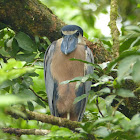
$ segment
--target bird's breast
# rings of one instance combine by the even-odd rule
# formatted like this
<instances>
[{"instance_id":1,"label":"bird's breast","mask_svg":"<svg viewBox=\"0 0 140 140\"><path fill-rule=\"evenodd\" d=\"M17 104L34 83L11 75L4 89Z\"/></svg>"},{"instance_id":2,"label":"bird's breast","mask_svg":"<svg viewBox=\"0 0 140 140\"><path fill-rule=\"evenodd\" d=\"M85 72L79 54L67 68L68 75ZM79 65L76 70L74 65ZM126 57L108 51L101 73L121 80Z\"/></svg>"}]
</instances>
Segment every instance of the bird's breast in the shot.
<instances>
[{"instance_id":1,"label":"bird's breast","mask_svg":"<svg viewBox=\"0 0 140 140\"><path fill-rule=\"evenodd\" d=\"M62 81L71 80L76 77L83 76L84 76L84 63L83 63L79 61L71 61L70 58L73 58L85 60L85 50L84 45L77 45L77 49L68 55L64 55L61 51L60 46L61 46L58 42L56 45L56 49L52 58L51 67L51 73L53 77L58 83L58 87L57 89L59 97L57 102L57 106L59 113L62 112L60 113L66 112L70 112L71 109L72 111L74 107L73 102L76 97L76 87L75 89L76 83L63 84L60 84Z\"/></svg>"},{"instance_id":2,"label":"bird's breast","mask_svg":"<svg viewBox=\"0 0 140 140\"><path fill-rule=\"evenodd\" d=\"M63 54L61 51L60 46L62 45L58 44L62 42L57 41L59 42L56 45L56 49L52 58L51 67L51 71L53 78L57 80L59 82L65 81L66 80L70 80L74 78L79 76L83 76L84 74L84 63L83 63L79 61L72 61L69 59L74 58L84 60L85 60L85 50L84 45L77 45L77 47L75 51L67 55Z\"/></svg>"}]
</instances>

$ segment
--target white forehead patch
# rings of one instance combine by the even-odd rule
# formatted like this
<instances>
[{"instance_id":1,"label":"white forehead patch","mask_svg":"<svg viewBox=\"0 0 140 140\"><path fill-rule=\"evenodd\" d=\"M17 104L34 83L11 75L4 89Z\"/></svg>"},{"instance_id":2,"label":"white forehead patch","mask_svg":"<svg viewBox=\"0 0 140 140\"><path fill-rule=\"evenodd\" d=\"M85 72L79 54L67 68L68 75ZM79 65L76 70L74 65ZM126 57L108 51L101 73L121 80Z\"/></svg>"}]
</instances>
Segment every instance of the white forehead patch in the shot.
<instances>
[{"instance_id":1,"label":"white forehead patch","mask_svg":"<svg viewBox=\"0 0 140 140\"><path fill-rule=\"evenodd\" d=\"M63 31L61 32L65 35L71 35L77 32L79 30L74 30L76 31Z\"/></svg>"}]
</instances>

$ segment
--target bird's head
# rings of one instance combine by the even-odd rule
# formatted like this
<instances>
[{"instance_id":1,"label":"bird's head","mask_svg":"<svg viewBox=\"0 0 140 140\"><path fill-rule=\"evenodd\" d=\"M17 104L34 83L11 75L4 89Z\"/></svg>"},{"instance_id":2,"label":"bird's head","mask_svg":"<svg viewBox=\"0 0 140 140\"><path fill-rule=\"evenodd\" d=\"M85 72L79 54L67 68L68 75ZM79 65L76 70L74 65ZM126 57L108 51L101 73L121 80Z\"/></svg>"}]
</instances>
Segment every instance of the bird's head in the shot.
<instances>
[{"instance_id":1,"label":"bird's head","mask_svg":"<svg viewBox=\"0 0 140 140\"><path fill-rule=\"evenodd\" d=\"M83 35L83 31L82 28L76 25L68 25L64 26L61 30L62 38L61 51L66 55L74 51L76 48L77 43L80 43L82 39Z\"/></svg>"}]
</instances>

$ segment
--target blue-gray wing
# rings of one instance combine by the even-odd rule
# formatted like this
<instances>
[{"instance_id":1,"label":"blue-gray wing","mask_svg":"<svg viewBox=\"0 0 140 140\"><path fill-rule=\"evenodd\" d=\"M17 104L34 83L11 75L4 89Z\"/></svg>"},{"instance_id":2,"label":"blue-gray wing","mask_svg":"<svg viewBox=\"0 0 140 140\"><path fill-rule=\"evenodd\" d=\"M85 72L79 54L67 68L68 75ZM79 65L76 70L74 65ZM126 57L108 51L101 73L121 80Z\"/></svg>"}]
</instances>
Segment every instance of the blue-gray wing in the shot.
<instances>
[{"instance_id":1,"label":"blue-gray wing","mask_svg":"<svg viewBox=\"0 0 140 140\"><path fill-rule=\"evenodd\" d=\"M50 70L52 58L55 50L56 42L56 41L52 43L47 49L45 53L44 60L44 73L45 83L46 89L48 100L50 110L52 115L55 115L55 111L53 105L53 98L54 86L55 84Z\"/></svg>"},{"instance_id":2,"label":"blue-gray wing","mask_svg":"<svg viewBox=\"0 0 140 140\"><path fill-rule=\"evenodd\" d=\"M92 63L94 63L94 59L92 51L87 47L86 50L86 61ZM92 74L93 73L94 67L90 65L86 65L85 75L90 74ZM90 92L92 81L88 81L84 84L86 84L85 87L86 94L88 94L89 90Z\"/></svg>"},{"instance_id":3,"label":"blue-gray wing","mask_svg":"<svg viewBox=\"0 0 140 140\"><path fill-rule=\"evenodd\" d=\"M85 110L86 105L88 98L89 92L91 89L91 87L92 81L86 81L83 85L84 94L87 94L87 98L84 98L81 102L80 104L79 102L80 106L80 113L78 119L78 121L81 121ZM94 58L91 50L86 46L85 48L86 54L86 61L92 63L94 63ZM94 69L93 66L85 64L85 75L90 74L92 74Z\"/></svg>"}]
</instances>

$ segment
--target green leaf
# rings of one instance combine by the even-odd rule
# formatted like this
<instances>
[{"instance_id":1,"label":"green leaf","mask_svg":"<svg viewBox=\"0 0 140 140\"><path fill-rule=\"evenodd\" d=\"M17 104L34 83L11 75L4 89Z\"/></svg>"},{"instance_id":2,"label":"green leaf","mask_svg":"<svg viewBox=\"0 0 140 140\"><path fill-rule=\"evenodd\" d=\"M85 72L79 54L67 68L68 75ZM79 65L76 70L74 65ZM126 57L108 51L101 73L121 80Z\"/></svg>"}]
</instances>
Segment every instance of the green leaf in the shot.
<instances>
[{"instance_id":1,"label":"green leaf","mask_svg":"<svg viewBox=\"0 0 140 140\"><path fill-rule=\"evenodd\" d=\"M45 36L43 37L42 38L48 43L46 44L51 45L51 43L49 39Z\"/></svg>"},{"instance_id":2,"label":"green leaf","mask_svg":"<svg viewBox=\"0 0 140 140\"><path fill-rule=\"evenodd\" d=\"M133 67L132 76L135 82L140 82L140 59L138 60L137 60Z\"/></svg>"},{"instance_id":3,"label":"green leaf","mask_svg":"<svg viewBox=\"0 0 140 140\"><path fill-rule=\"evenodd\" d=\"M0 39L2 39L3 38L5 34L4 35L4 30L1 30L0 33ZM0 28L1 28L1 27L0 26Z\"/></svg>"},{"instance_id":4,"label":"green leaf","mask_svg":"<svg viewBox=\"0 0 140 140\"><path fill-rule=\"evenodd\" d=\"M19 54L16 56L17 60L29 62L33 62L34 58L35 58L36 54L30 53L32 54Z\"/></svg>"},{"instance_id":5,"label":"green leaf","mask_svg":"<svg viewBox=\"0 0 140 140\"><path fill-rule=\"evenodd\" d=\"M16 83L11 87L13 87L13 91L15 94L19 93L19 91L21 86L18 82Z\"/></svg>"},{"instance_id":6,"label":"green leaf","mask_svg":"<svg viewBox=\"0 0 140 140\"><path fill-rule=\"evenodd\" d=\"M56 126L54 126L51 128L51 132L47 135L50 137L56 137L54 138L59 137L60 137L61 140L61 137L66 138L64 137L69 137L73 135L72 131L67 128L62 128L64 127L60 128Z\"/></svg>"},{"instance_id":7,"label":"green leaf","mask_svg":"<svg viewBox=\"0 0 140 140\"><path fill-rule=\"evenodd\" d=\"M12 44L12 50L14 55L16 55L19 50L19 47L17 42L15 38L14 37Z\"/></svg>"},{"instance_id":8,"label":"green leaf","mask_svg":"<svg viewBox=\"0 0 140 140\"><path fill-rule=\"evenodd\" d=\"M42 99L41 101L38 97L37 100L35 102L39 105L45 108L46 108L46 106L42 101Z\"/></svg>"},{"instance_id":9,"label":"green leaf","mask_svg":"<svg viewBox=\"0 0 140 140\"><path fill-rule=\"evenodd\" d=\"M139 56L140 54L140 52L133 50L135 51L126 51L121 54L118 58L108 64L108 67L106 73L109 73L114 65L118 62L125 58L125 57L135 55L135 56Z\"/></svg>"},{"instance_id":10,"label":"green leaf","mask_svg":"<svg viewBox=\"0 0 140 140\"><path fill-rule=\"evenodd\" d=\"M33 86L33 79L32 78L28 76L29 77L24 76L22 82L23 85L27 88L29 88L32 84Z\"/></svg>"},{"instance_id":11,"label":"green leaf","mask_svg":"<svg viewBox=\"0 0 140 140\"><path fill-rule=\"evenodd\" d=\"M8 63L5 64L4 62L3 67L4 68L0 69L0 78L1 76L0 80L0 84L4 82L5 81L11 79L9 80L17 78L22 75L29 72L29 73L34 71L35 69L36 68L28 67L23 67L23 66L25 63L18 61L13 60L15 59L10 59L9 58Z\"/></svg>"},{"instance_id":12,"label":"green leaf","mask_svg":"<svg viewBox=\"0 0 140 140\"><path fill-rule=\"evenodd\" d=\"M45 99L46 99L47 95L46 97L46 92L42 91L40 91L36 93L38 94L38 95Z\"/></svg>"},{"instance_id":13,"label":"green leaf","mask_svg":"<svg viewBox=\"0 0 140 140\"><path fill-rule=\"evenodd\" d=\"M27 98L20 98L19 96L13 95L0 95L0 106L5 106L13 104L22 103L23 103L29 99Z\"/></svg>"},{"instance_id":14,"label":"green leaf","mask_svg":"<svg viewBox=\"0 0 140 140\"><path fill-rule=\"evenodd\" d=\"M115 95L109 95L111 96L107 96L105 99L106 106L107 104L108 106L111 105L112 101L113 103L113 99L117 96Z\"/></svg>"},{"instance_id":15,"label":"green leaf","mask_svg":"<svg viewBox=\"0 0 140 140\"><path fill-rule=\"evenodd\" d=\"M117 90L117 95L121 96L122 97L135 97L134 93L132 91L125 89L121 89L123 88Z\"/></svg>"},{"instance_id":16,"label":"green leaf","mask_svg":"<svg viewBox=\"0 0 140 140\"><path fill-rule=\"evenodd\" d=\"M14 83L10 80L8 80L4 82L0 85L0 89L2 89L10 86Z\"/></svg>"},{"instance_id":17,"label":"green leaf","mask_svg":"<svg viewBox=\"0 0 140 140\"><path fill-rule=\"evenodd\" d=\"M76 77L71 80L67 80L60 83L61 84L67 84L71 82L74 82L81 81L83 77Z\"/></svg>"},{"instance_id":18,"label":"green leaf","mask_svg":"<svg viewBox=\"0 0 140 140\"><path fill-rule=\"evenodd\" d=\"M42 91L46 91L45 88L45 81L41 79L44 79L44 70L42 69L35 69L37 70L35 72L40 75L37 77L32 77L33 81L34 85L33 83L33 89L36 91L34 92ZM40 85L41 85L41 86L40 87Z\"/></svg>"},{"instance_id":19,"label":"green leaf","mask_svg":"<svg viewBox=\"0 0 140 140\"><path fill-rule=\"evenodd\" d=\"M119 82L124 79L126 79L126 77L130 76L130 75L132 72L132 68L136 61L139 60L140 60L140 56L138 55L134 55L127 57L122 60L119 65L118 70L118 76L117 81Z\"/></svg>"},{"instance_id":20,"label":"green leaf","mask_svg":"<svg viewBox=\"0 0 140 140\"><path fill-rule=\"evenodd\" d=\"M104 39L101 40L104 44L109 45L107 46L111 48L112 46L111 42L106 40L102 40Z\"/></svg>"},{"instance_id":21,"label":"green leaf","mask_svg":"<svg viewBox=\"0 0 140 140\"><path fill-rule=\"evenodd\" d=\"M19 32L15 37L16 41L17 40L19 47L29 52L33 52L37 50L37 49L36 45L28 35L22 32Z\"/></svg>"},{"instance_id":22,"label":"green leaf","mask_svg":"<svg viewBox=\"0 0 140 140\"><path fill-rule=\"evenodd\" d=\"M137 4L137 8L140 8L140 4Z\"/></svg>"},{"instance_id":23,"label":"green leaf","mask_svg":"<svg viewBox=\"0 0 140 140\"><path fill-rule=\"evenodd\" d=\"M108 122L113 120L115 118L111 117L103 117L105 118L100 118L94 122L94 126L99 124Z\"/></svg>"},{"instance_id":24,"label":"green leaf","mask_svg":"<svg viewBox=\"0 0 140 140\"><path fill-rule=\"evenodd\" d=\"M90 65L101 70L102 70L101 67L93 63L79 59L72 58L69 60L74 61L79 61Z\"/></svg>"},{"instance_id":25,"label":"green leaf","mask_svg":"<svg viewBox=\"0 0 140 140\"><path fill-rule=\"evenodd\" d=\"M140 120L139 122L140 118L140 114L136 114L132 117L131 121L131 125L133 128L139 126L140 126Z\"/></svg>"},{"instance_id":26,"label":"green leaf","mask_svg":"<svg viewBox=\"0 0 140 140\"><path fill-rule=\"evenodd\" d=\"M35 64L35 66L39 67L40 69L40 67L43 68L44 68L44 63L40 61L37 61Z\"/></svg>"},{"instance_id":27,"label":"green leaf","mask_svg":"<svg viewBox=\"0 0 140 140\"><path fill-rule=\"evenodd\" d=\"M126 50L130 48L131 44L136 40L136 37L132 37L134 38L130 38L123 42L120 46L119 52L121 53Z\"/></svg>"},{"instance_id":28,"label":"green leaf","mask_svg":"<svg viewBox=\"0 0 140 140\"><path fill-rule=\"evenodd\" d=\"M109 62L104 62L101 64L98 65L103 69L105 69L108 65L110 62L108 61Z\"/></svg>"},{"instance_id":29,"label":"green leaf","mask_svg":"<svg viewBox=\"0 0 140 140\"><path fill-rule=\"evenodd\" d=\"M107 87L106 87L102 89L98 92L109 93L111 92L109 88Z\"/></svg>"},{"instance_id":30,"label":"green leaf","mask_svg":"<svg viewBox=\"0 0 140 140\"><path fill-rule=\"evenodd\" d=\"M36 100L36 97L32 91L28 89L23 89L23 91L22 89L18 95L19 97L27 100L28 101L32 100Z\"/></svg>"},{"instance_id":31,"label":"green leaf","mask_svg":"<svg viewBox=\"0 0 140 140\"><path fill-rule=\"evenodd\" d=\"M83 95L76 97L73 103L74 104L75 104L82 100L88 96L87 94L83 94Z\"/></svg>"},{"instance_id":32,"label":"green leaf","mask_svg":"<svg viewBox=\"0 0 140 140\"><path fill-rule=\"evenodd\" d=\"M98 136L100 137L104 137L102 138L106 137L111 133L107 127L100 126L94 133Z\"/></svg>"},{"instance_id":33,"label":"green leaf","mask_svg":"<svg viewBox=\"0 0 140 140\"><path fill-rule=\"evenodd\" d=\"M112 113L112 109L111 104L116 96L117 95L110 95L106 97L105 100L106 105L106 109L109 115L113 114Z\"/></svg>"},{"instance_id":34,"label":"green leaf","mask_svg":"<svg viewBox=\"0 0 140 140\"><path fill-rule=\"evenodd\" d=\"M34 106L32 102L31 101L27 101L28 107L28 108L30 111L34 111Z\"/></svg>"}]
</instances>

